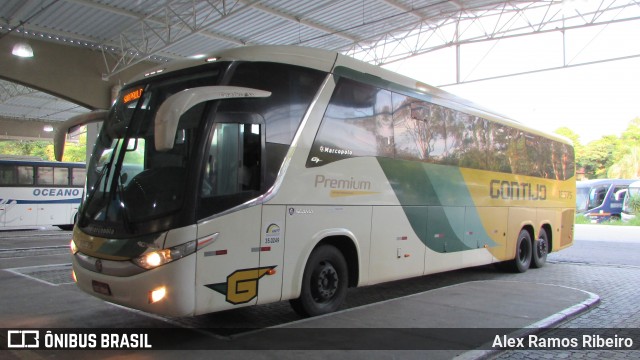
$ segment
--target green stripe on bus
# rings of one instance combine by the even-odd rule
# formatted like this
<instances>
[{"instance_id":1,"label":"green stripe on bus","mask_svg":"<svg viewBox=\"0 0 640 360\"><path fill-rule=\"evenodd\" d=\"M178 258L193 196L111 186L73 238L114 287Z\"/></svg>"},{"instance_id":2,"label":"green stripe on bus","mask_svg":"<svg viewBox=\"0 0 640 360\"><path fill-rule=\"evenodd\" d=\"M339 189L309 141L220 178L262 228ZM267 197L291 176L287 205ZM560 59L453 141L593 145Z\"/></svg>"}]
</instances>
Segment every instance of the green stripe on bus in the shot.
<instances>
[{"instance_id":1,"label":"green stripe on bus","mask_svg":"<svg viewBox=\"0 0 640 360\"><path fill-rule=\"evenodd\" d=\"M414 231L421 241L430 249L440 253L461 251L489 246L497 245L486 233L465 182L458 169L454 167L379 157L378 161L394 191ZM467 229L473 229L473 234L466 236Z\"/></svg>"}]
</instances>

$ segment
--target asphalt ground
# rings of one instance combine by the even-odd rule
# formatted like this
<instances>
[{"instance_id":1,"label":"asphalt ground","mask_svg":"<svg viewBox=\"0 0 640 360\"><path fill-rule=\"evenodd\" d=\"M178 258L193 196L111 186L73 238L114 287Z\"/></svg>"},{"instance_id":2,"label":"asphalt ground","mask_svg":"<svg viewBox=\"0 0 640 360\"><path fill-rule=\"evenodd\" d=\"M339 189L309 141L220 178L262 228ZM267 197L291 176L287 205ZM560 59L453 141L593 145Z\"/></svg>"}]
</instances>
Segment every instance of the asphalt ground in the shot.
<instances>
[{"instance_id":1,"label":"asphalt ground","mask_svg":"<svg viewBox=\"0 0 640 360\"><path fill-rule=\"evenodd\" d=\"M374 322L381 317L388 340L399 337L393 331L405 331L408 319L427 328L441 329L443 319L465 318L467 323L455 324L457 329L471 328L482 329L494 327L507 334L551 319L554 328L543 333L546 337L567 337L567 329L583 332L608 331L610 336L625 336L627 330L635 334L640 327L640 311L637 306L639 295L640 266L592 262L574 262L561 252L550 255L548 265L541 269L532 269L523 274L504 273L490 266L461 270L350 290L344 311L321 318L332 323L331 316L357 320L360 329L375 329ZM286 302L248 308L190 318L169 319L152 317L101 302L80 292L67 279L56 285L35 279L37 275L27 273L30 268L45 274L64 273L69 269L39 266L13 267L18 259L0 259L0 282L4 285L0 301L0 321L3 327L90 327L109 328L128 327L194 329L205 333L205 338L216 339L220 336L245 337L242 333L219 333L230 325L255 329L298 327L320 319L302 320L290 310ZM359 345L333 350L325 344L312 351L306 345L294 350L188 350L140 352L104 351L87 353L83 351L17 351L3 352L2 358L113 358L167 358L171 357L200 358L260 359L305 357L310 358L386 359L391 358L449 358L456 356L466 358L534 359L545 358L593 358L638 359L640 354L637 350L613 350L591 349L515 350L483 349L476 351L438 349L434 350L411 349L400 342L390 350L382 341L377 346ZM494 297L492 301L483 301L481 294L492 286L473 286L479 284L507 284L519 289L517 302L513 294L497 298L510 298L523 309L513 318L526 320L518 325L473 323L466 305L485 315L508 308ZM550 293L549 288L574 290L578 294L589 294L584 300L576 299L550 307L543 303L559 297ZM639 232L628 229L609 242L615 247L616 242L640 243ZM63 259L62 255L22 256L23 261ZM548 311L544 314L524 315L533 309L532 303ZM417 302L423 304L395 315L388 309L402 309ZM581 233L593 235L593 228L576 227L576 239ZM341 334L348 337L342 341L348 344L359 336L352 331ZM438 307L433 301L440 296L448 306ZM493 297L498 294L494 289L484 295ZM60 242L69 233L60 232ZM456 295L439 296L453 290ZM611 230L598 228L606 234L612 234ZM486 307L480 312L478 304ZM510 286L497 286L508 290ZM260 336L259 331L250 336ZM415 301L424 296L424 301Z\"/></svg>"}]
</instances>

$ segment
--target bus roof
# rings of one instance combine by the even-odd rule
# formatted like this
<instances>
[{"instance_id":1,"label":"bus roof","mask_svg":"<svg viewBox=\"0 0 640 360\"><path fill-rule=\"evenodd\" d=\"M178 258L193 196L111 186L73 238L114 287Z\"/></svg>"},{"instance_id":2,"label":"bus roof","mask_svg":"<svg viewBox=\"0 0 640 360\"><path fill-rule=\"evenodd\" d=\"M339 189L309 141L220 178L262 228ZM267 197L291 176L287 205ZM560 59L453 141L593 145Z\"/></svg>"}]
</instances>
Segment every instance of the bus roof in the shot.
<instances>
[{"instance_id":1,"label":"bus roof","mask_svg":"<svg viewBox=\"0 0 640 360\"><path fill-rule=\"evenodd\" d=\"M640 188L640 180L633 180L633 181L630 185L629 183L629 188Z\"/></svg>"},{"instance_id":2,"label":"bus roof","mask_svg":"<svg viewBox=\"0 0 640 360\"><path fill-rule=\"evenodd\" d=\"M576 182L576 187L581 188L588 188L601 185L628 185L638 180L620 179L594 179L592 180L585 180Z\"/></svg>"},{"instance_id":3,"label":"bus roof","mask_svg":"<svg viewBox=\"0 0 640 360\"><path fill-rule=\"evenodd\" d=\"M337 52L307 47L273 45L251 46L232 48L197 59L180 60L160 65L133 78L130 82L135 82L161 74L204 64L211 61L263 61L283 63L312 68L330 73L340 67L348 68L368 76L369 79L376 78L382 83L393 83L429 98L433 102L493 121L572 145L572 141L558 134L552 134L531 127L506 116L485 108L468 100L463 99L445 91L391 71L341 54Z\"/></svg>"}]
</instances>

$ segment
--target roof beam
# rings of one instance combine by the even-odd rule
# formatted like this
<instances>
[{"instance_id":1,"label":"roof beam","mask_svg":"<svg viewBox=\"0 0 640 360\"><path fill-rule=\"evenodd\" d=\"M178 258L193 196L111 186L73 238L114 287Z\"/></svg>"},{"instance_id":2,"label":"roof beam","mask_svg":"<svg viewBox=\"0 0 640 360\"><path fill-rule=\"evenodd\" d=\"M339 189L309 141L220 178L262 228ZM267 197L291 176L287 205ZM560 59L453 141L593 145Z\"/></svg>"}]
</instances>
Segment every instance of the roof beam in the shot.
<instances>
[{"instance_id":1,"label":"roof beam","mask_svg":"<svg viewBox=\"0 0 640 360\"><path fill-rule=\"evenodd\" d=\"M172 0L144 18L139 18L137 22L119 34L118 38L105 42L101 45L106 71L102 78L107 79L114 75L155 55L161 53L173 45L195 34L226 41L236 45L245 45L247 42L204 30L230 16L245 9L257 0L246 3L238 1L226 0L206 0L207 6L203 6L203 2L184 0ZM85 0L69 0L73 1L81 1L85 4ZM110 49L116 49L114 55Z\"/></svg>"},{"instance_id":2,"label":"roof beam","mask_svg":"<svg viewBox=\"0 0 640 360\"><path fill-rule=\"evenodd\" d=\"M640 3L631 1L627 3L610 2L608 7L602 5L583 12L576 11L573 15L567 16L556 10L563 5L555 2L515 2L497 3L489 8L483 6L483 14L479 14L480 9L466 9L459 12L457 18L450 14L447 18L434 23L434 19L427 19L378 33L373 33L368 37L343 48L336 50L362 60L372 62L379 65L397 61L411 56L439 50L448 47L476 42L489 41L526 35L565 30L628 21L634 21L638 18L624 18L604 20L602 15L607 12L616 15L625 8L639 5ZM466 35L450 30L454 27L461 29L467 27L473 22L492 17L497 20L491 33L486 31L482 35L472 34ZM425 36L432 38L430 45L420 47L420 42L416 41L417 46L413 48L407 48L403 51L389 45L398 41L391 34L404 33L406 38ZM544 14L543 18L532 21L528 20L516 22L518 16L531 9L542 10ZM598 18L602 21L592 21ZM571 24L566 23L573 20Z\"/></svg>"},{"instance_id":3,"label":"roof beam","mask_svg":"<svg viewBox=\"0 0 640 360\"><path fill-rule=\"evenodd\" d=\"M358 41L358 38L348 35L344 33L340 30L331 28L315 23L305 20L301 17L290 15L269 7L263 5L257 2L253 2L250 6L268 14L273 15L286 20L300 24L313 29L318 30L327 34L337 36L346 39L350 41ZM251 2L244 0L238 0L243 3L248 4Z\"/></svg>"},{"instance_id":4,"label":"roof beam","mask_svg":"<svg viewBox=\"0 0 640 360\"><path fill-rule=\"evenodd\" d=\"M64 0L66 1L76 3L96 9L105 11L134 19L140 21L145 20L152 23L160 24L167 24L164 20L153 18L154 17L148 18L143 17L138 14L128 11L93 2L86 0ZM226 41L235 45L244 45L245 43L241 40L213 32L207 31L201 31L199 34L213 39ZM175 56L166 56L170 58Z\"/></svg>"},{"instance_id":5,"label":"roof beam","mask_svg":"<svg viewBox=\"0 0 640 360\"><path fill-rule=\"evenodd\" d=\"M8 81L0 80L0 103L4 103L8 100L15 97L31 94L39 92L39 91L31 88Z\"/></svg>"},{"instance_id":6,"label":"roof beam","mask_svg":"<svg viewBox=\"0 0 640 360\"><path fill-rule=\"evenodd\" d=\"M20 25L20 22L24 20L33 9L38 5L39 1L33 0L28 0L22 4L19 9L12 14L7 20L8 24L13 27Z\"/></svg>"}]
</instances>

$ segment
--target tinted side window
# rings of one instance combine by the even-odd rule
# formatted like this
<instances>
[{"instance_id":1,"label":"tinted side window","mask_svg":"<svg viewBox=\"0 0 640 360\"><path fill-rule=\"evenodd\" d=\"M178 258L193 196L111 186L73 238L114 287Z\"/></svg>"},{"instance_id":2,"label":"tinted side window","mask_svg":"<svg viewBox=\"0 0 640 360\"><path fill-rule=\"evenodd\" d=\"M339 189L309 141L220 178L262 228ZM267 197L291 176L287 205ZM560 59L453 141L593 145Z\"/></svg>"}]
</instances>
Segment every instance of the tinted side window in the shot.
<instances>
[{"instance_id":1,"label":"tinted side window","mask_svg":"<svg viewBox=\"0 0 640 360\"><path fill-rule=\"evenodd\" d=\"M67 168L54 168L54 185L67 186L69 185L69 169Z\"/></svg>"},{"instance_id":2,"label":"tinted side window","mask_svg":"<svg viewBox=\"0 0 640 360\"><path fill-rule=\"evenodd\" d=\"M0 165L0 185L13 185L17 183L17 175L15 166L9 165Z\"/></svg>"},{"instance_id":3,"label":"tinted side window","mask_svg":"<svg viewBox=\"0 0 640 360\"><path fill-rule=\"evenodd\" d=\"M344 78L340 78L324 116L319 130L311 150L307 163L307 167L319 166L346 158L364 156L394 156L394 134L391 99L391 92Z\"/></svg>"},{"instance_id":4,"label":"tinted side window","mask_svg":"<svg viewBox=\"0 0 640 360\"><path fill-rule=\"evenodd\" d=\"M54 184L54 174L53 167L38 167L37 170L37 184L40 185L50 185Z\"/></svg>"},{"instance_id":5,"label":"tinted side window","mask_svg":"<svg viewBox=\"0 0 640 360\"><path fill-rule=\"evenodd\" d=\"M347 158L362 156L381 156L409 160L561 180L565 180L574 176L575 170L573 147L544 137L460 111L365 84L350 79L340 78L337 84L311 149L306 166L311 167L320 166Z\"/></svg>"},{"instance_id":6,"label":"tinted side window","mask_svg":"<svg viewBox=\"0 0 640 360\"><path fill-rule=\"evenodd\" d=\"M72 171L72 186L83 186L85 181L86 173L86 169L82 168L73 168Z\"/></svg>"},{"instance_id":7,"label":"tinted side window","mask_svg":"<svg viewBox=\"0 0 640 360\"><path fill-rule=\"evenodd\" d=\"M18 183L21 185L33 185L34 183L34 168L31 166L18 166Z\"/></svg>"},{"instance_id":8,"label":"tinted side window","mask_svg":"<svg viewBox=\"0 0 640 360\"><path fill-rule=\"evenodd\" d=\"M218 107L220 112L243 112L259 114L264 120L265 125L264 132L266 141L265 180L266 188L271 187L274 183L286 154L298 128L310 104L320 87L327 74L318 70L277 63L247 62L238 64L228 85L240 86L270 91L271 95L266 98L244 99L232 99L226 100Z\"/></svg>"},{"instance_id":9,"label":"tinted side window","mask_svg":"<svg viewBox=\"0 0 640 360\"><path fill-rule=\"evenodd\" d=\"M247 87L271 92L270 97L259 99L234 99L225 101L220 107L220 111L241 111L259 114L265 119L267 129L266 136L266 142L290 145L301 121L311 101L317 92L326 74L317 70L305 68L284 64L255 62L257 63L240 63L234 73L228 85Z\"/></svg>"}]
</instances>

